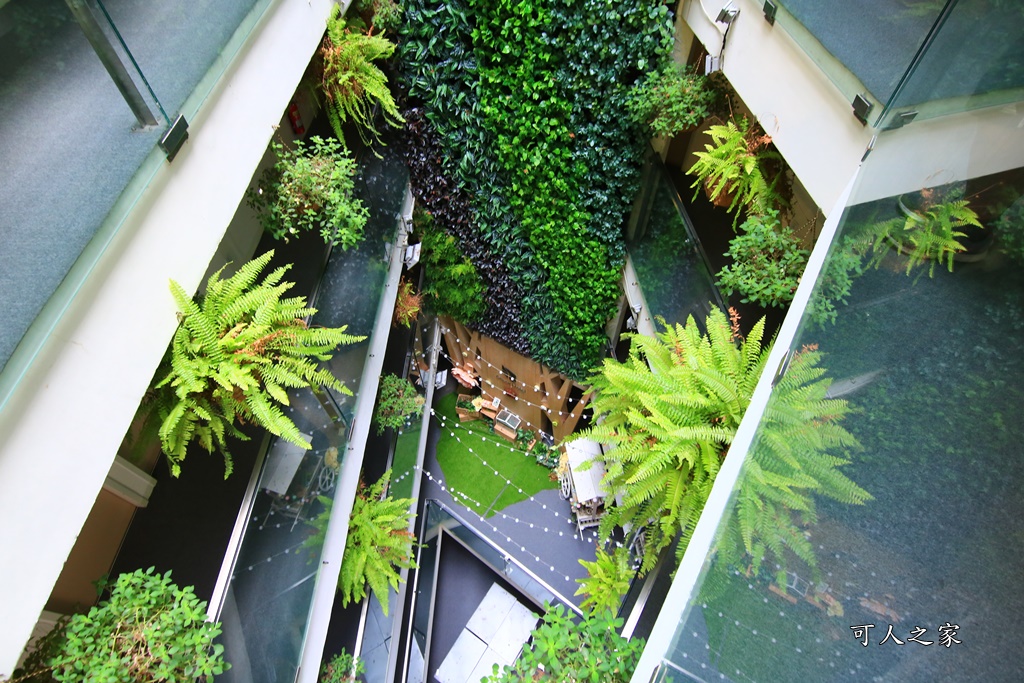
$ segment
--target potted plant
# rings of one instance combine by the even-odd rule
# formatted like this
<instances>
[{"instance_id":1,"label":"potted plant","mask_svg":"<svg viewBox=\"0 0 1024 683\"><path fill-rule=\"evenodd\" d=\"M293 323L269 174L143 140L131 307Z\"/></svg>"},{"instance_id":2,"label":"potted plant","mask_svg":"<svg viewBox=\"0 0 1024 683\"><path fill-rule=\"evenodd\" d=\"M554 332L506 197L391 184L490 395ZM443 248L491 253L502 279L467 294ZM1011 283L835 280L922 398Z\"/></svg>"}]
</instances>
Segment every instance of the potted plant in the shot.
<instances>
[{"instance_id":1,"label":"potted plant","mask_svg":"<svg viewBox=\"0 0 1024 683\"><path fill-rule=\"evenodd\" d=\"M717 283L726 297L739 292L742 303L752 303L769 307L782 307L792 300L810 253L800 247L800 243L789 227L780 224L777 211L769 209L762 215L750 216L740 227L741 233L732 239L727 253L733 262L721 269L717 275Z\"/></svg>"},{"instance_id":2,"label":"potted plant","mask_svg":"<svg viewBox=\"0 0 1024 683\"><path fill-rule=\"evenodd\" d=\"M482 406L482 400L479 396L475 398L467 394L457 394L456 410L461 422L464 422L481 419L477 402L480 401Z\"/></svg>"},{"instance_id":3,"label":"potted plant","mask_svg":"<svg viewBox=\"0 0 1024 683\"><path fill-rule=\"evenodd\" d=\"M642 126L654 137L672 137L685 130L694 128L710 115L710 108L715 98L714 91L707 87L705 76L691 71L676 62L670 62L662 68L649 74L632 89L626 103L627 110L634 121Z\"/></svg>"},{"instance_id":4,"label":"potted plant","mask_svg":"<svg viewBox=\"0 0 1024 683\"><path fill-rule=\"evenodd\" d=\"M386 428L401 428L409 417L421 414L425 401L424 397L420 396L411 382L392 374L388 374L381 377L380 390L375 416L378 434L382 434Z\"/></svg>"},{"instance_id":5,"label":"potted plant","mask_svg":"<svg viewBox=\"0 0 1024 683\"><path fill-rule=\"evenodd\" d=\"M221 633L220 624L205 621L207 604L196 596L192 587L180 588L171 581L169 572L162 575L151 568L121 575L111 584L109 597L84 613L62 619L50 634L36 644L35 656L27 658L24 668L15 672L16 680L50 680L64 682L132 680L144 683L162 681L211 681L231 666L223 659L224 646L213 641Z\"/></svg>"},{"instance_id":6,"label":"potted plant","mask_svg":"<svg viewBox=\"0 0 1024 683\"><path fill-rule=\"evenodd\" d=\"M276 163L262 173L256 186L246 193L247 204L256 211L265 230L275 238L287 241L305 231L318 230L326 243L346 250L362 241L368 212L360 200L354 196L355 162L348 151L336 140L312 136L308 143L298 139L290 150L277 141L271 145L277 157Z\"/></svg>"},{"instance_id":7,"label":"potted plant","mask_svg":"<svg viewBox=\"0 0 1024 683\"><path fill-rule=\"evenodd\" d=\"M956 256L968 250L963 241L968 235L963 229L968 226L983 228L977 215L966 199L947 199L934 192L923 191L915 198L901 196L898 200L902 216L879 222L872 226L873 241L871 248L874 253L873 263L877 268L886 254L885 246L892 246L908 257L906 271L908 275L917 266L929 263L928 274L932 278L937 263L943 263L951 273Z\"/></svg>"},{"instance_id":8,"label":"potted plant","mask_svg":"<svg viewBox=\"0 0 1024 683\"><path fill-rule=\"evenodd\" d=\"M306 306L305 297L282 297L294 284L281 281L290 266L281 266L256 282L274 254L272 250L245 264L230 278L221 279L222 268L209 278L203 295L192 299L179 284L171 280L171 291L179 309L179 326L173 337L169 353L158 373L152 408L160 422L159 437L173 476L180 475L180 465L193 441L209 452L220 450L225 460L225 478L232 472L232 461L227 445L227 436L248 440L235 424L243 422L258 425L275 435L308 450L311 445L280 406L289 404L287 388L329 388L342 393L352 393L317 361L329 361L338 345L359 342L364 338L346 334L346 326L337 328L309 327L306 321L317 311Z\"/></svg>"},{"instance_id":9,"label":"potted plant","mask_svg":"<svg viewBox=\"0 0 1024 683\"><path fill-rule=\"evenodd\" d=\"M770 208L784 206L785 202L778 189L782 173L771 168L773 163L781 163L782 157L771 146L771 137L764 133L760 126L744 117L738 120L731 119L724 124L711 125L705 132L713 142L705 144L705 151L695 153L697 160L686 173L696 177L691 186L699 192L702 187L713 203L732 212L743 209L752 214L762 214ZM734 228L739 218L738 212L734 221Z\"/></svg>"}]
</instances>

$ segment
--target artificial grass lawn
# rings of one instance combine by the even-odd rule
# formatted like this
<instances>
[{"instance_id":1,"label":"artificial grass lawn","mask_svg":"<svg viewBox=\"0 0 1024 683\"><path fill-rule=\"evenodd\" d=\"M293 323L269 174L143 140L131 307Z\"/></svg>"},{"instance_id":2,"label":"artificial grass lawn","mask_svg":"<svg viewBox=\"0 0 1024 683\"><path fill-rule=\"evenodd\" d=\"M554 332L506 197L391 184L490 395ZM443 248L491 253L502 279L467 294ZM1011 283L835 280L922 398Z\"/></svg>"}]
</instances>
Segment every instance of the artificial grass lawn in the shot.
<instances>
[{"instance_id":1,"label":"artificial grass lawn","mask_svg":"<svg viewBox=\"0 0 1024 683\"><path fill-rule=\"evenodd\" d=\"M550 479L551 471L537 463L534 457L518 449L510 450L511 443L492 433L489 422L482 420L460 423L455 408L456 396L453 392L436 402L435 411L450 427L442 428L437 447L437 458L443 472L449 492L458 500L482 515L489 516L515 503L526 499L542 490L556 488L558 484ZM501 476L496 475L493 470L497 470Z\"/></svg>"},{"instance_id":2,"label":"artificial grass lawn","mask_svg":"<svg viewBox=\"0 0 1024 683\"><path fill-rule=\"evenodd\" d=\"M421 430L421 421L416 419L413 426L402 432L397 439L392 465L392 475L390 489L390 493L393 498L411 498L414 473L413 469L416 463L417 451ZM402 481L397 480L405 473L409 473Z\"/></svg>"}]
</instances>

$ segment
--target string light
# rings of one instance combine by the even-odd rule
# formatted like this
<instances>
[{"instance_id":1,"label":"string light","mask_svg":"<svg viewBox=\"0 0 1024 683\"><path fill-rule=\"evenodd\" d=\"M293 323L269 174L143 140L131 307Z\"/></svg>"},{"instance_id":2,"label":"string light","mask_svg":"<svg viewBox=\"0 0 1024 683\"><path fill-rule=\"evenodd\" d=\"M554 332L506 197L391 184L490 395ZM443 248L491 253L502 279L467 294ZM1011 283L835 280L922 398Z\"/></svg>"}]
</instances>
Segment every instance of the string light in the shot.
<instances>
[{"instance_id":1,"label":"string light","mask_svg":"<svg viewBox=\"0 0 1024 683\"><path fill-rule=\"evenodd\" d=\"M491 369L500 367L483 358L478 351L474 352L471 348L464 346L461 338L455 336L455 341L459 346L459 350L463 353L483 362ZM541 393L546 397L550 396L550 392L541 389L539 385L529 385L526 381L514 380L506 374L503 370L498 370L502 375L506 377L508 382L526 389ZM439 353L447 358L454 365L459 365L453 358L442 349L439 349ZM560 401L562 397L558 395L557 397ZM571 380L566 379L566 381L571 382Z\"/></svg>"},{"instance_id":2,"label":"string light","mask_svg":"<svg viewBox=\"0 0 1024 683\"><path fill-rule=\"evenodd\" d=\"M504 536L506 542L519 547L520 553L532 558L535 562L548 568L550 572L554 572L558 569L554 565L532 552L527 550L527 547L518 541L514 541L508 533L502 531L478 512L463 503L454 496L460 492L448 487L448 492L452 494L453 501L475 517L484 525L500 536ZM425 476L436 484L440 485L444 491L443 479L435 478L427 469L421 470ZM519 519L503 513L501 518L509 519L519 524L526 524ZM564 574L564 579L567 583L572 581L572 577ZM580 540L586 540L574 532L573 537ZM598 535L594 534L595 540ZM560 537L563 532L559 532ZM572 522L572 519L566 521Z\"/></svg>"},{"instance_id":3,"label":"string light","mask_svg":"<svg viewBox=\"0 0 1024 683\"><path fill-rule=\"evenodd\" d=\"M467 446L468 450L485 466L492 471L493 474L504 481L507 485L516 488L521 494L523 491L521 487L506 477L496 469L488 464L482 457ZM604 545L610 544L619 547L623 547L622 543L609 538L600 540L597 532L592 532L593 539ZM431 415L437 419L441 424L441 428L446 428L446 416L437 413L431 408ZM575 526L575 521L571 516L567 518L563 517L557 510L551 509L552 513L561 521L567 521ZM540 504L542 509L549 510L547 505L536 500L534 496L530 496L529 501ZM473 435L473 431L460 425L455 426L459 429L465 429L467 432L467 436ZM486 442L493 442L491 440L481 435L476 437ZM494 440L493 444L500 447L505 445ZM573 532L574 538L584 538ZM514 522L520 523L519 518L512 518ZM458 436L454 436L459 443L462 443ZM505 513L501 513L503 518L507 518ZM511 448L510 450L516 451L519 449ZM563 535L563 532L559 532L559 536ZM548 531L547 526L544 531ZM518 452L523 453L520 449ZM532 529L534 525L530 525Z\"/></svg>"},{"instance_id":4,"label":"string light","mask_svg":"<svg viewBox=\"0 0 1024 683\"><path fill-rule=\"evenodd\" d=\"M491 398L506 396L516 401L538 409L548 414L552 414L553 410L548 406L532 402L524 398L517 396L509 396L505 393L505 389L495 384L491 381L483 377L480 377L481 387L481 393L489 395ZM576 404L573 410L566 413L562 411L557 411L559 416L575 413L578 408L580 411L587 406L586 393L583 398L575 402ZM451 362L453 366L459 366L457 362L443 350L439 349L438 353L443 356ZM492 389L501 393L501 396L489 392L483 391L483 383ZM526 388L531 388L524 382L519 383L517 379L517 384L521 384ZM543 391L537 393L543 393L545 397L550 396L549 392ZM558 400L562 399L561 395L555 395ZM532 424L530 425L539 429L541 427ZM572 397L567 397L567 400L572 401ZM488 367L496 367L489 363ZM425 358L422 354L420 357L425 360Z\"/></svg>"}]
</instances>

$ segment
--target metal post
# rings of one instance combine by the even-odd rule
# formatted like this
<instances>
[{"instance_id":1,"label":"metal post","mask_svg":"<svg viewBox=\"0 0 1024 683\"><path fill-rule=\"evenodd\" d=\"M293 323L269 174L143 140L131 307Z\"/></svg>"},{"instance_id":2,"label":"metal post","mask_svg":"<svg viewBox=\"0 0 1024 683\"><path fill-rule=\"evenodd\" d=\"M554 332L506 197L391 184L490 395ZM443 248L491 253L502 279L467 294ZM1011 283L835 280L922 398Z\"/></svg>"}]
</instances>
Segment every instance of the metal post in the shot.
<instances>
[{"instance_id":1,"label":"metal post","mask_svg":"<svg viewBox=\"0 0 1024 683\"><path fill-rule=\"evenodd\" d=\"M96 18L84 0L64 0L91 45L141 126L156 126L158 122L133 81L131 79L127 70L105 34Z\"/></svg>"}]
</instances>

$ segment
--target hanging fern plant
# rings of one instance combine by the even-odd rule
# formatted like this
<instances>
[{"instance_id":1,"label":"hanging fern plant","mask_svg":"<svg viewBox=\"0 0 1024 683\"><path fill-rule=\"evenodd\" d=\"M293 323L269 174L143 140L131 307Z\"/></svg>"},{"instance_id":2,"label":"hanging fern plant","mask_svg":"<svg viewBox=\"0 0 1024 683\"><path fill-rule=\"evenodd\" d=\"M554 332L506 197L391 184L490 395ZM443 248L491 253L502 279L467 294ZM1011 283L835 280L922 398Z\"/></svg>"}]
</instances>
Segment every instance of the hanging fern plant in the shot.
<instances>
[{"instance_id":1,"label":"hanging fern plant","mask_svg":"<svg viewBox=\"0 0 1024 683\"><path fill-rule=\"evenodd\" d=\"M414 536L408 531L409 523L414 516L412 499L397 499L383 495L392 474L389 469L378 482L369 487L361 485L353 504L338 588L342 595L342 607L366 598L368 586L380 603L384 616L388 615L390 589L397 589L401 582L400 569L417 567L412 555L415 544ZM320 495L317 499L324 505L323 511L307 524L315 530L302 544L317 556L324 543L333 505L332 499Z\"/></svg>"},{"instance_id":2,"label":"hanging fern plant","mask_svg":"<svg viewBox=\"0 0 1024 683\"><path fill-rule=\"evenodd\" d=\"M734 229L739 221L739 209L758 215L764 214L769 208L781 208L786 202L779 192L780 174L769 171L770 163L781 163L781 156L771 146L771 137L764 133L759 124L744 118L710 126L705 133L711 137L712 142L705 145L705 151L695 153L697 160L686 173L695 176L692 186L698 193L704 188L712 202L734 214Z\"/></svg>"},{"instance_id":3,"label":"hanging fern plant","mask_svg":"<svg viewBox=\"0 0 1024 683\"><path fill-rule=\"evenodd\" d=\"M323 66L322 88L326 98L328 117L337 136L343 139L342 124L349 120L354 122L364 143L381 142L374 121L375 107L379 106L386 124L393 126L400 126L404 121L390 92L386 76L373 62L377 60L390 58L396 46L382 36L374 36L350 30L345 19L340 13L340 7L335 7L334 13L328 21L327 32L320 50Z\"/></svg>"},{"instance_id":4,"label":"hanging fern plant","mask_svg":"<svg viewBox=\"0 0 1024 683\"><path fill-rule=\"evenodd\" d=\"M350 393L342 383L316 362L329 360L339 345L357 342L364 338L345 334L346 327L334 328L309 327L306 320L317 311L306 306L305 297L281 298L294 284L281 281L290 266L279 267L256 284L261 272L274 255L272 250L242 266L232 277L221 279L222 267L208 279L205 294L193 300L177 282L171 280L171 291L178 306L180 324L174 335L168 359L156 385L156 410L161 423L158 435L174 476L178 476L189 445L194 441L209 452L220 450L225 460L225 479L233 469L226 438L230 436L248 440L235 424L255 423L281 438L307 449L311 446L279 406L289 404L287 388L328 387L343 393Z\"/></svg>"},{"instance_id":5,"label":"hanging fern plant","mask_svg":"<svg viewBox=\"0 0 1024 683\"><path fill-rule=\"evenodd\" d=\"M583 435L613 447L605 453L607 484L622 495L601 522L600 534L607 538L615 527L632 526L646 534L641 572L652 569L660 552L679 535L678 556L682 555L767 360L769 348L761 346L765 320L760 320L745 339L721 310L715 309L707 316L704 334L691 316L684 325L669 326L655 338L633 335L628 359L623 363L608 359L592 380L597 393L591 405L601 421ZM821 354L808 351L797 355L783 381L778 385L762 426L762 436L747 464L748 480L739 526L740 552L750 554L752 566L760 567L767 550L779 555L785 546L813 565L813 550L794 533L797 512L805 519L813 518L813 494L822 494L847 503L861 503L871 497L838 470L846 461L834 452L857 447L857 440L838 424L849 409L845 401L824 398L830 385L818 363Z\"/></svg>"}]
</instances>

